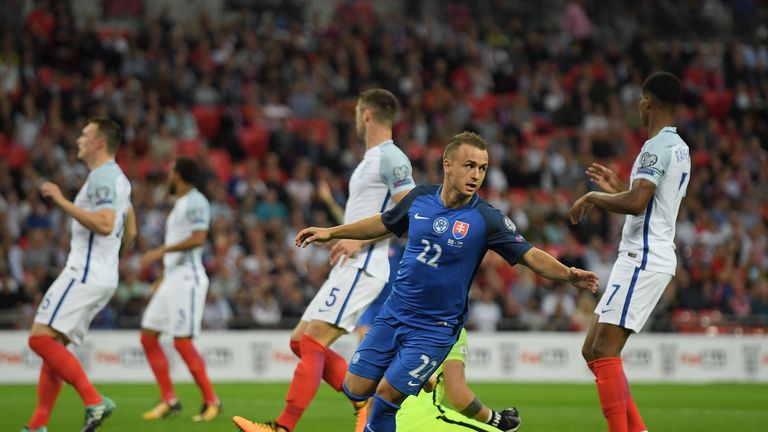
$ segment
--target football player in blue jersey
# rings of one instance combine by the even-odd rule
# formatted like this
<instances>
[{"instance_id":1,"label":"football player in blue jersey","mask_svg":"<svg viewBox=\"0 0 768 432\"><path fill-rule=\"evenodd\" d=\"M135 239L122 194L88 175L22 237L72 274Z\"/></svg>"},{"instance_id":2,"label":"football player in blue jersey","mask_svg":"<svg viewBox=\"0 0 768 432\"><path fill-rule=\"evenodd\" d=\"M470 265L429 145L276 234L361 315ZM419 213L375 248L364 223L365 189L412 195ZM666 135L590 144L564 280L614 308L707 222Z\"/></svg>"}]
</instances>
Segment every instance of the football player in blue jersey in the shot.
<instances>
[{"instance_id":1,"label":"football player in blue jersey","mask_svg":"<svg viewBox=\"0 0 768 432\"><path fill-rule=\"evenodd\" d=\"M336 238L369 239L392 233L400 236L407 231L409 238L392 292L365 338L351 359L343 388L348 397L354 401L367 399L373 395L375 400L365 431L386 432L396 430L395 417L401 403L410 395L416 395L437 367L441 364L456 342L467 316L469 286L487 250L494 250L513 265L519 262L543 277L558 281L566 281L577 287L594 291L598 284L598 276L591 272L565 266L550 255L527 242L510 219L476 195L483 182L489 164L486 141L474 133L462 132L451 139L444 152L444 180L442 185L418 185L391 210L352 223L329 228L310 227L303 230L296 237L296 246L305 247L314 242L324 242Z\"/></svg>"}]
</instances>

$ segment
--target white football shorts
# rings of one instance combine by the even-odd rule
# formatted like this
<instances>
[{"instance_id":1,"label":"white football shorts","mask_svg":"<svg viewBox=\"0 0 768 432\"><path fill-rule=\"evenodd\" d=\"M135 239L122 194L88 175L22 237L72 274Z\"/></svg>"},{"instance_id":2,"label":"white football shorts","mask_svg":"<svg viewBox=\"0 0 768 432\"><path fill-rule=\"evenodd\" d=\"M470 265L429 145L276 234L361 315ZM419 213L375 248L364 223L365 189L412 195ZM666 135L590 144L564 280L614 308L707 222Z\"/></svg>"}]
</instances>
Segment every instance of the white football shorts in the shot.
<instances>
[{"instance_id":1,"label":"white football shorts","mask_svg":"<svg viewBox=\"0 0 768 432\"><path fill-rule=\"evenodd\" d=\"M190 270L182 269L170 272L166 272L163 279L146 308L141 323L142 328L170 334L174 337L193 337L200 334L203 313L209 282L206 275L197 273Z\"/></svg>"},{"instance_id":2,"label":"white football shorts","mask_svg":"<svg viewBox=\"0 0 768 432\"><path fill-rule=\"evenodd\" d=\"M78 345L82 342L92 320L104 307L111 299L117 287L101 287L81 283L77 273L65 271L61 273L49 288L38 307L34 322L44 324L65 335L73 344Z\"/></svg>"},{"instance_id":3,"label":"white football shorts","mask_svg":"<svg viewBox=\"0 0 768 432\"><path fill-rule=\"evenodd\" d=\"M303 321L320 320L331 324L350 332L354 330L360 317L381 292L387 282L370 275L362 269L349 265L340 266L336 266L332 269L326 281L318 291L306 309L301 319Z\"/></svg>"},{"instance_id":4,"label":"white football shorts","mask_svg":"<svg viewBox=\"0 0 768 432\"><path fill-rule=\"evenodd\" d=\"M643 327L672 278L671 274L650 271L642 269L642 252L634 253L621 252L614 265L605 291L594 312L599 315L599 322L613 324L633 331L638 333Z\"/></svg>"}]
</instances>

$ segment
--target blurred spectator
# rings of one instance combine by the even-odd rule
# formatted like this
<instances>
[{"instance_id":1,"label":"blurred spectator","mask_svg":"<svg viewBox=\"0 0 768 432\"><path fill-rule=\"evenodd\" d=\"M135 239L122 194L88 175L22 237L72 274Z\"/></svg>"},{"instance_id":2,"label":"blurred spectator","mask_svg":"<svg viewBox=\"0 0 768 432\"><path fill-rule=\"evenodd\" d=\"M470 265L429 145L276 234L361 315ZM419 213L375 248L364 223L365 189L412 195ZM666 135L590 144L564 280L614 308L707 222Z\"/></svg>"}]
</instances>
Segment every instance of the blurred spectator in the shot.
<instances>
[{"instance_id":1,"label":"blurred spectator","mask_svg":"<svg viewBox=\"0 0 768 432\"><path fill-rule=\"evenodd\" d=\"M492 332L496 330L497 324L501 319L502 315L502 309L496 301L494 292L490 289L480 291L478 298L471 303L470 308L469 324L471 324L471 328L483 332Z\"/></svg>"},{"instance_id":2,"label":"blurred spectator","mask_svg":"<svg viewBox=\"0 0 768 432\"><path fill-rule=\"evenodd\" d=\"M540 302L538 298L532 295L528 300L520 315L520 322L525 330L534 331L540 331L544 329L547 324L547 319L541 311Z\"/></svg>"},{"instance_id":3,"label":"blurred spectator","mask_svg":"<svg viewBox=\"0 0 768 432\"><path fill-rule=\"evenodd\" d=\"M566 284L560 283L556 283L544 296L541 303L541 311L544 317L548 320L547 329L561 331L570 329L570 320L574 313L575 309L575 302L573 297L569 292L569 288Z\"/></svg>"},{"instance_id":4,"label":"blurred spectator","mask_svg":"<svg viewBox=\"0 0 768 432\"><path fill-rule=\"evenodd\" d=\"M576 302L575 309L571 318L570 330L579 331L586 331L590 326L595 315L596 301L594 295L585 291L579 293Z\"/></svg>"},{"instance_id":5,"label":"blurred spectator","mask_svg":"<svg viewBox=\"0 0 768 432\"><path fill-rule=\"evenodd\" d=\"M221 330L229 328L230 322L233 317L233 312L227 301L216 290L211 290L208 294L204 308L203 315L202 324L206 329Z\"/></svg>"},{"instance_id":6,"label":"blurred spectator","mask_svg":"<svg viewBox=\"0 0 768 432\"><path fill-rule=\"evenodd\" d=\"M36 141L45 123L45 115L38 110L33 94L26 94L23 99L23 103L21 112L17 113L14 120L14 125L16 132L16 139L22 147L28 150L32 148Z\"/></svg>"},{"instance_id":7,"label":"blurred spectator","mask_svg":"<svg viewBox=\"0 0 768 432\"><path fill-rule=\"evenodd\" d=\"M255 291L253 303L251 307L251 316L254 322L259 326L272 326L278 324L282 316L279 304L273 294L271 288L260 287Z\"/></svg>"}]
</instances>

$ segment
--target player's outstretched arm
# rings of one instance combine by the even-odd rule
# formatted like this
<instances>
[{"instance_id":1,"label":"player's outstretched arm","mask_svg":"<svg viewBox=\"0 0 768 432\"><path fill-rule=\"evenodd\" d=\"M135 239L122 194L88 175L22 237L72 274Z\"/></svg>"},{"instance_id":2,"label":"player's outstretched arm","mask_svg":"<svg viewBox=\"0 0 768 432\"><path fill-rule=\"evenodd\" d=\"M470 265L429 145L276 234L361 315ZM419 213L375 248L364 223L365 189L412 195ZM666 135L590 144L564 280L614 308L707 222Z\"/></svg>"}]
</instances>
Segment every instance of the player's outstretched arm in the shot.
<instances>
[{"instance_id":1,"label":"player's outstretched arm","mask_svg":"<svg viewBox=\"0 0 768 432\"><path fill-rule=\"evenodd\" d=\"M595 273L572 267L567 267L549 254L542 250L532 247L522 258L521 263L529 268L539 275L552 280L571 283L575 287L589 290L594 293L598 287L599 277Z\"/></svg>"},{"instance_id":2,"label":"player's outstretched arm","mask_svg":"<svg viewBox=\"0 0 768 432\"><path fill-rule=\"evenodd\" d=\"M297 234L295 241L296 247L305 247L314 242L326 242L332 239L351 239L364 240L377 238L389 233L381 218L381 213L351 223L328 228L309 227L304 229Z\"/></svg>"},{"instance_id":3,"label":"player's outstretched arm","mask_svg":"<svg viewBox=\"0 0 768 432\"><path fill-rule=\"evenodd\" d=\"M638 179L634 181L630 190L618 193L592 192L587 193L576 201L568 212L568 216L573 225L578 223L591 209L595 205L611 212L621 214L637 215L642 213L646 208L656 189L656 185L651 181L644 179Z\"/></svg>"},{"instance_id":4,"label":"player's outstretched arm","mask_svg":"<svg viewBox=\"0 0 768 432\"><path fill-rule=\"evenodd\" d=\"M57 185L50 182L44 182L40 187L41 194L46 198L50 199L66 213L77 221L87 229L97 234L104 236L110 235L114 227L115 215L114 209L110 208L103 208L92 212L78 207L72 202L66 199Z\"/></svg>"},{"instance_id":5,"label":"player's outstretched arm","mask_svg":"<svg viewBox=\"0 0 768 432\"><path fill-rule=\"evenodd\" d=\"M616 193L623 192L628 190L628 185L622 182L619 178L612 170L598 163L593 163L587 168L586 173L590 180L603 190L604 192L611 193Z\"/></svg>"}]
</instances>

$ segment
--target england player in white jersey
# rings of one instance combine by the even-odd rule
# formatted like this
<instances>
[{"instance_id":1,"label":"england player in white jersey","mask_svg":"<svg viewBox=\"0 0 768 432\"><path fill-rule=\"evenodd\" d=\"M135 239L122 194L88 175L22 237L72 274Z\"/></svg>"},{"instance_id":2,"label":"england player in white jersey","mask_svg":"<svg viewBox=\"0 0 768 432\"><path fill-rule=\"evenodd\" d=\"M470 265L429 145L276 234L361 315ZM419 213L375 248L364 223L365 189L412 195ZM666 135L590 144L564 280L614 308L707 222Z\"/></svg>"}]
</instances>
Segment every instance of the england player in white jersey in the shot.
<instances>
[{"instance_id":1,"label":"england player in white jersey","mask_svg":"<svg viewBox=\"0 0 768 432\"><path fill-rule=\"evenodd\" d=\"M316 393L323 378L337 391L341 391L347 367L346 361L328 347L343 334L353 331L359 318L380 293L389 278L389 236L373 241L344 240L337 243L331 251L333 268L327 280L313 298L291 336L290 347L300 359L286 397L286 405L276 421L265 424L254 424L240 417L233 419L241 428L265 428L269 431L294 430L296 424ZM361 93L356 106L356 131L366 144L365 155L352 174L349 185L349 198L344 211L344 222L351 222L380 213L392 207L414 187L410 160L392 141L392 128L398 109L397 98L385 89L373 89ZM358 404L358 428L363 427L366 415L363 404Z\"/></svg>"},{"instance_id":2,"label":"england player in white jersey","mask_svg":"<svg viewBox=\"0 0 768 432\"><path fill-rule=\"evenodd\" d=\"M141 259L143 267L162 258L164 269L162 279L156 283L157 288L144 313L142 324L141 342L147 358L161 391L161 401L152 409L142 415L145 420L154 420L180 414L182 406L176 397L170 377L167 359L159 343L159 335L165 331L174 337L174 346L188 367L203 396L203 404L199 414L192 417L195 422L212 420L219 414L221 404L209 380L204 361L192 343L192 338L200 334L203 311L208 288L208 278L203 266L202 254L210 223L210 206L206 197L194 187L198 179L198 169L196 163L188 158L177 158L169 174L170 193L178 197L167 219L164 245L147 252Z\"/></svg>"},{"instance_id":3,"label":"england player in white jersey","mask_svg":"<svg viewBox=\"0 0 768 432\"><path fill-rule=\"evenodd\" d=\"M73 202L66 199L56 184L46 182L40 186L41 193L73 218L70 251L65 267L46 293L38 308L29 340L30 348L44 359L38 384L38 403L32 418L23 431L45 431L51 410L58 396L63 380L75 387L86 406L85 423L81 431L95 431L115 408L114 402L98 393L89 381L78 360L64 347L70 343L81 343L91 321L112 297L117 287L119 252L131 243L136 234L135 219L130 202L131 184L113 159L121 138L120 127L113 121L105 117L90 118L78 139L78 157L88 165L90 174Z\"/></svg>"},{"instance_id":4,"label":"england player in white jersey","mask_svg":"<svg viewBox=\"0 0 768 432\"><path fill-rule=\"evenodd\" d=\"M615 213L627 214L618 255L605 291L595 311L596 315L586 337L582 352L590 368L595 375L602 408L611 432L637 432L647 430L630 393L621 361L621 352L629 336L640 331L676 271L674 236L678 211L690 180L691 166L688 147L673 127L675 115L681 92L680 82L673 74L658 71L644 82L639 108L643 124L647 126L649 139L642 148L633 165L629 188L610 170L598 164L593 164L586 173L605 192L590 192L575 202L568 215L575 224L595 205Z\"/></svg>"}]
</instances>

